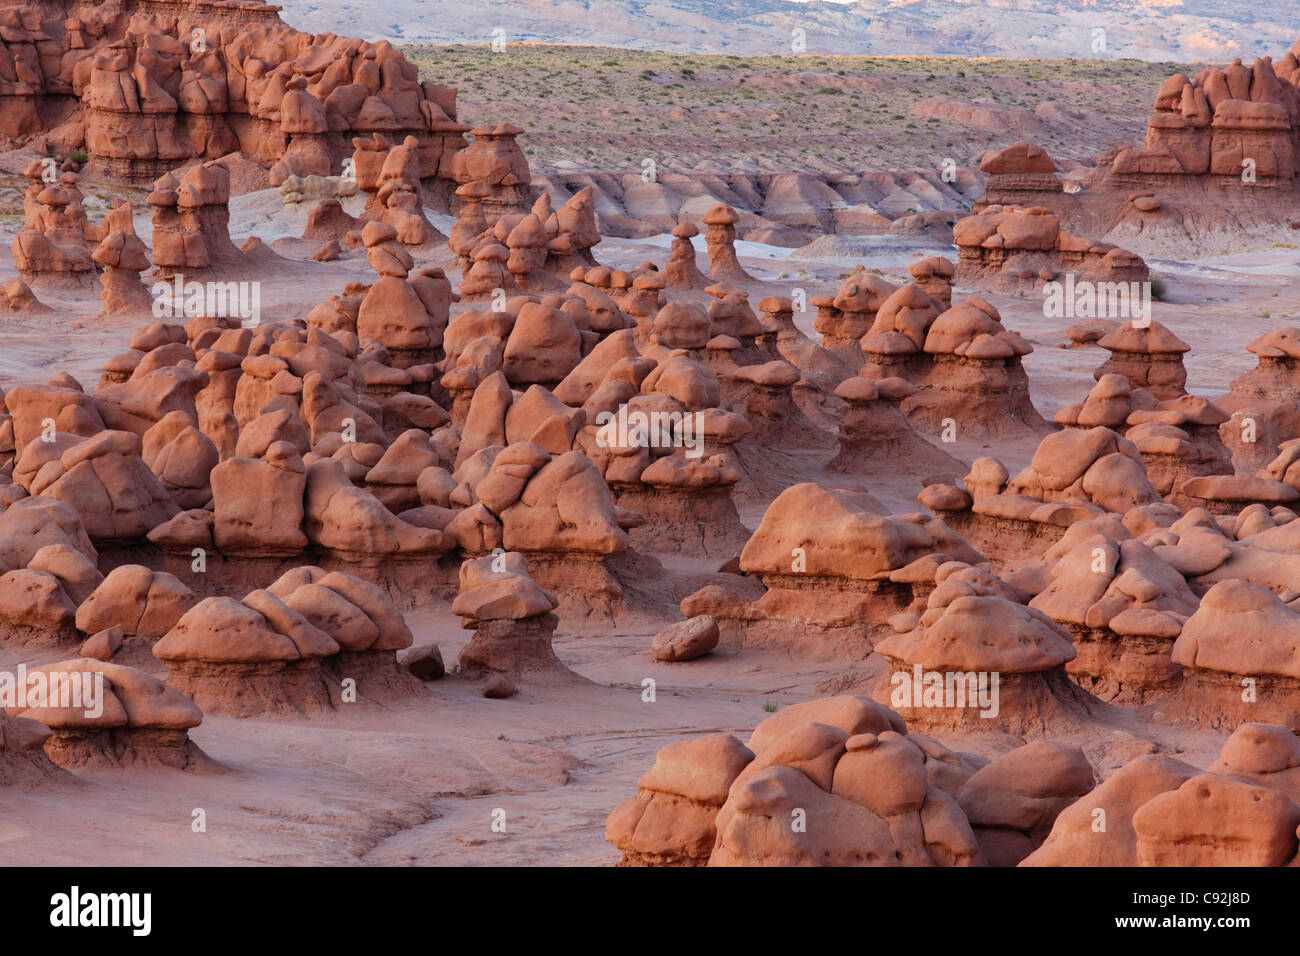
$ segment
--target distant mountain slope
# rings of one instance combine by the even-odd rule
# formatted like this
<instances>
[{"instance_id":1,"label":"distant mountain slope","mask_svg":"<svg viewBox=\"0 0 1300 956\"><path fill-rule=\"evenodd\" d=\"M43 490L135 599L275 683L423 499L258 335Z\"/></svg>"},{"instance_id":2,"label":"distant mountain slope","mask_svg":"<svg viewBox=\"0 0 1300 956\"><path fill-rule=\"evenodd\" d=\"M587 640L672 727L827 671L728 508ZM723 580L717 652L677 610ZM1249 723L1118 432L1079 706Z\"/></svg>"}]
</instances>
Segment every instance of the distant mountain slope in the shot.
<instances>
[{"instance_id":1,"label":"distant mountain slope","mask_svg":"<svg viewBox=\"0 0 1300 956\"><path fill-rule=\"evenodd\" d=\"M286 20L299 28L410 43L489 43L494 30L501 30L508 41L606 45L681 52L753 55L790 53L795 30L802 30L809 53L933 54L1010 57L1126 57L1163 61L1226 61L1234 57L1279 56L1300 39L1300 4L1295 0L856 0L849 2L778 0L281 0ZM1093 51L1099 30L1105 31L1105 50Z\"/></svg>"}]
</instances>

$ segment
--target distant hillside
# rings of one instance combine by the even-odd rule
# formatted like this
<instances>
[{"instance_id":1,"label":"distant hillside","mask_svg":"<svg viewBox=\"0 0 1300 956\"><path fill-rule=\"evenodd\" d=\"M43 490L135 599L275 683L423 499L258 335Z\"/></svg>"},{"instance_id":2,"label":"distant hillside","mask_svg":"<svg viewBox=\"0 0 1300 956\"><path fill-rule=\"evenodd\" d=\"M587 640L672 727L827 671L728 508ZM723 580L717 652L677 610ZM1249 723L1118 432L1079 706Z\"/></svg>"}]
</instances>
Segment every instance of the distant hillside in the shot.
<instances>
[{"instance_id":1,"label":"distant hillside","mask_svg":"<svg viewBox=\"0 0 1300 956\"><path fill-rule=\"evenodd\" d=\"M913 54L1052 58L1101 56L1150 60L1211 61L1281 55L1300 39L1300 5L1294 0L883 0L844 2L781 0L281 0L286 20L299 28L411 43L489 43L495 30L508 41L602 45L697 54L779 55L790 53L798 30L809 54Z\"/></svg>"}]
</instances>

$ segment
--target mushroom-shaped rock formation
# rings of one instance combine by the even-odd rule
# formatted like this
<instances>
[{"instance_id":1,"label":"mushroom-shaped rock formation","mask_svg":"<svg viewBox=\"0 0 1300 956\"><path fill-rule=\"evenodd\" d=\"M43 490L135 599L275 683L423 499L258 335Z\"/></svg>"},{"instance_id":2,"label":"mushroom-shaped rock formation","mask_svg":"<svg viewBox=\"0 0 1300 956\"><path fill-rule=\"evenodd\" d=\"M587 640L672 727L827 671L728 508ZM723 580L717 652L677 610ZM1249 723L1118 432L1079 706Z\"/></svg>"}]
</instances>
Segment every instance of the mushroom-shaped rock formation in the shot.
<instances>
[{"instance_id":1,"label":"mushroom-shaped rock formation","mask_svg":"<svg viewBox=\"0 0 1300 956\"><path fill-rule=\"evenodd\" d=\"M152 260L161 276L169 278L176 275L190 277L247 272L252 262L229 238L230 173L220 162L206 162L192 167L179 181L170 172L158 179L146 201L153 209Z\"/></svg>"},{"instance_id":2,"label":"mushroom-shaped rock formation","mask_svg":"<svg viewBox=\"0 0 1300 956\"><path fill-rule=\"evenodd\" d=\"M208 597L196 604L154 645L153 654L169 668L168 683L193 699L206 713L237 717L271 714L313 714L331 708L331 695L321 665L323 659L341 651L335 640L268 590L253 590L241 600L225 597Z\"/></svg>"},{"instance_id":3,"label":"mushroom-shaped rock formation","mask_svg":"<svg viewBox=\"0 0 1300 956\"><path fill-rule=\"evenodd\" d=\"M670 250L670 257L663 274L669 288L680 289L703 289L708 283L708 278L698 269L696 252L692 239L699 234L699 228L691 222L683 222L674 227L671 233L674 238Z\"/></svg>"},{"instance_id":4,"label":"mushroom-shaped rock formation","mask_svg":"<svg viewBox=\"0 0 1300 956\"><path fill-rule=\"evenodd\" d=\"M745 417L716 406L720 403L717 381L704 366L676 352L641 379L641 394L626 394L614 409L594 410L595 394L586 407L596 416L575 439L575 446L587 453L610 486L618 506L641 515L645 522L631 531L630 541L637 548L669 553L734 554L748 537L731 496L743 473L732 446L750 431ZM605 378L619 392L632 393L631 383L610 377L625 374L612 368Z\"/></svg>"},{"instance_id":5,"label":"mushroom-shaped rock formation","mask_svg":"<svg viewBox=\"0 0 1300 956\"><path fill-rule=\"evenodd\" d=\"M973 211L978 212L990 205L1007 205L1012 204L1036 206L1052 196L1063 192L1063 186L1057 175L1058 167L1043 147L1024 141L1019 141L1009 146L988 152L982 157L979 168L986 176L984 193L973 207Z\"/></svg>"},{"instance_id":6,"label":"mushroom-shaped rock formation","mask_svg":"<svg viewBox=\"0 0 1300 956\"><path fill-rule=\"evenodd\" d=\"M78 600L83 597L87 586L93 588L99 579L99 572L80 551L61 543L42 546L33 554L27 564L0 574L0 636L5 644L32 646L66 646L76 641L75 618ZM48 499L33 498L25 500L40 502Z\"/></svg>"},{"instance_id":7,"label":"mushroom-shaped rock formation","mask_svg":"<svg viewBox=\"0 0 1300 956\"><path fill-rule=\"evenodd\" d=\"M1202 504L1189 498L1184 490L1188 480L1202 476L1232 475L1233 468L1230 456L1220 437L1219 426L1229 418L1225 412L1205 399L1186 395L1160 401L1143 388L1131 386L1129 379L1120 374L1108 373L1100 377L1084 402L1061 409L1056 416L1057 423L1073 428L1110 427L1135 444L1146 466L1148 478L1159 493L1180 506L1193 507Z\"/></svg>"},{"instance_id":8,"label":"mushroom-shaped rock formation","mask_svg":"<svg viewBox=\"0 0 1300 956\"><path fill-rule=\"evenodd\" d=\"M364 216L387 224L395 230L397 239L403 246L416 248L428 245L443 238L427 220L421 198L421 162L419 154L420 144L414 136L407 136L401 144L390 146L376 133L379 149L373 149L374 143L364 143L360 139L354 140L353 169L372 167L375 158L369 154L382 152L382 162L376 179L358 177L358 187L368 193Z\"/></svg>"},{"instance_id":9,"label":"mushroom-shaped rock formation","mask_svg":"<svg viewBox=\"0 0 1300 956\"><path fill-rule=\"evenodd\" d=\"M1191 726L1219 726L1262 721L1281 724L1294 731L1300 730L1300 613L1286 604L1274 593L1249 581L1232 579L1217 583L1203 595L1198 610L1185 623L1172 651L1172 660L1183 667L1183 684L1172 703L1162 705L1161 710Z\"/></svg>"},{"instance_id":10,"label":"mushroom-shaped rock formation","mask_svg":"<svg viewBox=\"0 0 1300 956\"><path fill-rule=\"evenodd\" d=\"M922 735L908 735L899 716L867 699L846 696L820 699L784 709L755 728L747 747L726 733L669 744L660 750L653 768L640 781L637 795L617 807L607 820L606 837L624 853L623 865L673 866L802 865L963 866L985 863L974 834L956 802L955 793L979 766Z\"/></svg>"},{"instance_id":11,"label":"mushroom-shaped rock formation","mask_svg":"<svg viewBox=\"0 0 1300 956\"><path fill-rule=\"evenodd\" d=\"M395 367L404 368L438 360L451 304L451 287L443 272L435 267L426 267L414 276L408 276L415 263L397 242L397 232L387 224L371 221L362 230L369 263L380 275L366 292L358 308L355 331L363 339L372 339L387 350Z\"/></svg>"},{"instance_id":12,"label":"mushroom-shaped rock formation","mask_svg":"<svg viewBox=\"0 0 1300 956\"><path fill-rule=\"evenodd\" d=\"M511 213L526 213L529 207L531 174L526 156L515 140L524 130L509 123L501 123L494 127L479 127L467 131L473 139L468 146L451 156L449 165L453 178L462 185L455 194L464 201L460 215L465 218L466 208L473 208L484 227L494 225L501 216Z\"/></svg>"},{"instance_id":13,"label":"mushroom-shaped rock formation","mask_svg":"<svg viewBox=\"0 0 1300 956\"><path fill-rule=\"evenodd\" d=\"M571 609L584 613L611 607L622 598L623 589L606 566L605 559L628 550L628 537L607 484L589 458L575 450L551 458L531 473L513 501L494 512L499 516L504 548L524 553L532 577L542 586L559 594L565 614Z\"/></svg>"},{"instance_id":14,"label":"mushroom-shaped rock formation","mask_svg":"<svg viewBox=\"0 0 1300 956\"><path fill-rule=\"evenodd\" d=\"M887 702L915 727L924 730L1008 732L1019 734L1084 722L1096 701L1069 681L1063 665L1076 656L1069 634L1042 612L993 594L964 596L952 601L933 622L881 640L874 649L889 662L873 695L882 703Z\"/></svg>"},{"instance_id":15,"label":"mushroom-shaped rock formation","mask_svg":"<svg viewBox=\"0 0 1300 956\"><path fill-rule=\"evenodd\" d=\"M198 707L182 693L140 670L91 659L73 659L26 670L26 696L20 705L6 707L9 715L38 721L52 731L43 747L53 762L68 770L114 767L163 767L182 770L204 769L211 764L208 757L188 738L188 730L200 724L203 715Z\"/></svg>"},{"instance_id":16,"label":"mushroom-shaped rock formation","mask_svg":"<svg viewBox=\"0 0 1300 956\"><path fill-rule=\"evenodd\" d=\"M705 237L708 250L710 266L709 279L740 282L753 281L740 264L734 246L736 235L735 225L740 218L734 209L720 202L708 210L701 219L707 228Z\"/></svg>"},{"instance_id":17,"label":"mushroom-shaped rock formation","mask_svg":"<svg viewBox=\"0 0 1300 956\"><path fill-rule=\"evenodd\" d=\"M1300 818L1296 795L1296 768L1300 761L1300 742L1290 730L1276 724L1248 723L1240 725L1225 742L1219 757L1205 772L1166 755L1143 756L1124 765L1086 796L1061 812L1047 841L1024 862L1029 866L1269 866L1294 865L1298 848L1293 824Z\"/></svg>"},{"instance_id":18,"label":"mushroom-shaped rock formation","mask_svg":"<svg viewBox=\"0 0 1300 956\"><path fill-rule=\"evenodd\" d=\"M756 756L738 776L715 820L717 839L709 861L712 866L767 865L983 866L985 858L965 816L930 768L955 756L926 737L907 735L892 729L851 731L813 719L780 733L760 748L755 742L764 725L757 728L750 744ZM806 820L806 830L791 826L791 819Z\"/></svg>"},{"instance_id":19,"label":"mushroom-shaped rock formation","mask_svg":"<svg viewBox=\"0 0 1300 956\"><path fill-rule=\"evenodd\" d=\"M871 378L900 377L920 383L934 362L924 348L929 327L945 309L944 303L923 290L919 285L912 283L893 290L879 303L874 320L859 340L859 351L865 353L866 361L861 374ZM867 307L874 301L874 297L868 297Z\"/></svg>"},{"instance_id":20,"label":"mushroom-shaped rock formation","mask_svg":"<svg viewBox=\"0 0 1300 956\"><path fill-rule=\"evenodd\" d=\"M912 263L907 270L917 286L942 303L944 307L951 307L952 283L956 268L955 264L943 257L933 256Z\"/></svg>"},{"instance_id":21,"label":"mushroom-shaped rock formation","mask_svg":"<svg viewBox=\"0 0 1300 956\"><path fill-rule=\"evenodd\" d=\"M94 261L105 268L100 278L102 286L101 297L103 304L102 316L141 315L151 309L154 300L138 275L150 267L148 250L130 228L130 205L126 205L127 215L121 217L126 229L108 233L96 247L93 254Z\"/></svg>"},{"instance_id":22,"label":"mushroom-shaped rock formation","mask_svg":"<svg viewBox=\"0 0 1300 956\"><path fill-rule=\"evenodd\" d=\"M998 311L982 299L972 297L940 314L929 324L922 347L926 362L920 375L913 380L922 387L903 401L902 410L914 426L930 433L951 434L957 439L1000 437L1014 431L1044 432L1048 427L1030 400L1028 379L1020 360L1033 349L1022 337L1002 326Z\"/></svg>"},{"instance_id":23,"label":"mushroom-shaped rock formation","mask_svg":"<svg viewBox=\"0 0 1300 956\"><path fill-rule=\"evenodd\" d=\"M1119 374L1109 373L1100 376L1084 402L1066 406L1055 415L1056 423L1068 427L1085 428L1103 426L1122 431L1126 426L1129 416L1136 411L1148 411L1155 408L1157 401L1153 395L1143 389L1132 386L1127 378Z\"/></svg>"},{"instance_id":24,"label":"mushroom-shaped rock formation","mask_svg":"<svg viewBox=\"0 0 1300 956\"><path fill-rule=\"evenodd\" d=\"M1186 620L1196 612L1199 603L1183 576L1147 545L1136 539L1117 540L1102 532L1085 530L1086 521L1073 526L1062 541L1047 553L1049 561L1054 559L1049 585L1030 601L1029 606L1043 612L1071 632L1078 654L1065 668L1075 682L1104 701L1125 705L1143 705L1177 690L1182 672L1169 656Z\"/></svg>"},{"instance_id":25,"label":"mushroom-shaped rock formation","mask_svg":"<svg viewBox=\"0 0 1300 956\"><path fill-rule=\"evenodd\" d=\"M337 571L328 572L316 566L299 566L288 571L268 587L268 591L337 643L340 651L325 658L322 665L330 682L352 679L359 694L369 697L410 695L419 688L397 662L397 653L411 646L413 636L402 615L380 587L352 575Z\"/></svg>"},{"instance_id":26,"label":"mushroom-shaped rock formation","mask_svg":"<svg viewBox=\"0 0 1300 956\"><path fill-rule=\"evenodd\" d=\"M38 160L31 163L24 172L31 181L24 196L24 224L12 242L14 265L23 279L33 283L81 284L92 280L96 269L88 242L89 223L82 205L82 195L76 184L76 174L59 175L49 165Z\"/></svg>"},{"instance_id":27,"label":"mushroom-shaped rock formation","mask_svg":"<svg viewBox=\"0 0 1300 956\"><path fill-rule=\"evenodd\" d=\"M975 562L983 559L940 521L920 515L885 516L865 510L848 499L810 482L788 488L768 507L759 526L740 555L740 570L760 577L768 590L757 602L697 611L745 621L746 643L797 650L802 656L835 655L864 659L889 619L910 605L915 595L901 571L918 558L931 554Z\"/></svg>"},{"instance_id":28,"label":"mushroom-shaped rock formation","mask_svg":"<svg viewBox=\"0 0 1300 956\"><path fill-rule=\"evenodd\" d=\"M1240 517L1248 511L1290 507L1300 501L1300 492L1295 483L1300 476L1291 470L1299 442L1292 440L1284 443L1277 458L1254 475L1234 474L1221 462L1216 472L1184 478L1168 497L1174 503L1189 510L1204 509L1216 515Z\"/></svg>"},{"instance_id":29,"label":"mushroom-shaped rock formation","mask_svg":"<svg viewBox=\"0 0 1300 956\"><path fill-rule=\"evenodd\" d=\"M1111 353L1109 358L1093 372L1094 378L1100 381L1104 375L1117 374L1126 377L1132 387L1145 389L1159 400L1176 399L1186 394L1186 371L1183 364L1183 356L1191 348L1162 324L1153 320L1135 320L1124 323L1098 340L1097 344Z\"/></svg>"},{"instance_id":30,"label":"mushroom-shaped rock formation","mask_svg":"<svg viewBox=\"0 0 1300 956\"><path fill-rule=\"evenodd\" d=\"M822 337L822 346L834 353L839 353L854 363L861 362L861 351L858 342L873 329L880 309L899 289L875 273L855 270L833 296L816 297L809 302L819 310L813 327Z\"/></svg>"},{"instance_id":31,"label":"mushroom-shaped rock formation","mask_svg":"<svg viewBox=\"0 0 1300 956\"><path fill-rule=\"evenodd\" d=\"M460 568L460 590L452 605L452 612L460 616L462 625L473 630L473 637L459 655L461 670L476 679L499 673L517 684L521 678L531 679L536 673L569 674L553 653L552 638L559 619L553 612L559 605L556 595L537 586L529 574L527 562L522 554L501 552L478 559L467 559Z\"/></svg>"},{"instance_id":32,"label":"mushroom-shaped rock formation","mask_svg":"<svg viewBox=\"0 0 1300 956\"><path fill-rule=\"evenodd\" d=\"M800 408L795 396L796 389L807 383L797 368L783 358L756 365L742 366L733 370L730 376L731 381L747 391L744 401L744 412L752 428L739 453L748 471L762 469L762 460L772 448L785 449L816 448L822 452L832 446L832 438Z\"/></svg>"},{"instance_id":33,"label":"mushroom-shaped rock formation","mask_svg":"<svg viewBox=\"0 0 1300 956\"><path fill-rule=\"evenodd\" d=\"M588 186L574 194L560 210L552 210L550 194L544 192L526 213L507 212L490 222L479 215L473 202L464 205L450 238L450 246L457 255L464 276L460 294L469 301L482 300L516 292L542 295L564 289L564 279L596 266L591 250L600 240L593 189ZM474 201L479 190L462 188L457 194Z\"/></svg>"}]
</instances>

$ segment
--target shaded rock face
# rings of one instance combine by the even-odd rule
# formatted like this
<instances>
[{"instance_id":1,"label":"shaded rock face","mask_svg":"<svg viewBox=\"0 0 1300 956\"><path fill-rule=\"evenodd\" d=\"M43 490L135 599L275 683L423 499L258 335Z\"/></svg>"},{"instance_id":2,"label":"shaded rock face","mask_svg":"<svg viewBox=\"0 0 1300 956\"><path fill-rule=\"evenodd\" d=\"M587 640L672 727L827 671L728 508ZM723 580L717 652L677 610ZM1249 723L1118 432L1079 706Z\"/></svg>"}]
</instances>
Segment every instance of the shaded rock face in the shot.
<instances>
[{"instance_id":1,"label":"shaded rock face","mask_svg":"<svg viewBox=\"0 0 1300 956\"><path fill-rule=\"evenodd\" d=\"M52 762L42 746L50 735L49 729L37 721L25 718L11 717L0 709L0 788L29 785L37 786L64 778L65 774Z\"/></svg>"},{"instance_id":2,"label":"shaded rock face","mask_svg":"<svg viewBox=\"0 0 1300 956\"><path fill-rule=\"evenodd\" d=\"M980 769L967 780L957 795L958 804L967 817L989 864L995 866L1016 866L1044 842L1060 813L1077 799L1093 790L1095 780L1093 770L1082 750L1047 741L1034 741L999 757Z\"/></svg>"},{"instance_id":3,"label":"shaded rock face","mask_svg":"<svg viewBox=\"0 0 1300 956\"><path fill-rule=\"evenodd\" d=\"M62 435L63 441L45 442L37 439L30 443L17 463L15 475L30 493L64 501L77 509L86 532L92 540L104 542L131 542L144 538L153 527L175 515L179 510L167 490L140 457L137 436L125 431L106 430L89 439Z\"/></svg>"},{"instance_id":4,"label":"shaded rock face","mask_svg":"<svg viewBox=\"0 0 1300 956\"><path fill-rule=\"evenodd\" d=\"M465 145L463 125L456 122L455 90L420 81L416 68L391 46L299 32L280 21L277 7L260 3L157 3L109 7L59 2L5 9L4 58L19 81L5 83L0 135L14 138L52 132L63 151L85 146L93 174L123 182L146 183L191 159L213 159L238 151L270 168L271 186L292 175L326 175L339 172L352 134L379 132L416 138L420 174L450 183L450 161ZM66 115L72 105L80 108L73 121L49 131L46 118Z\"/></svg>"}]
</instances>

